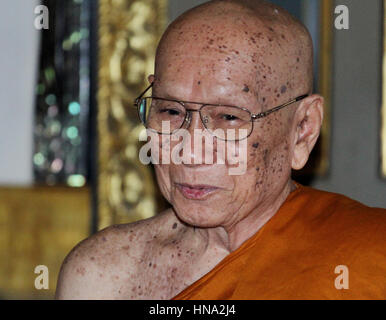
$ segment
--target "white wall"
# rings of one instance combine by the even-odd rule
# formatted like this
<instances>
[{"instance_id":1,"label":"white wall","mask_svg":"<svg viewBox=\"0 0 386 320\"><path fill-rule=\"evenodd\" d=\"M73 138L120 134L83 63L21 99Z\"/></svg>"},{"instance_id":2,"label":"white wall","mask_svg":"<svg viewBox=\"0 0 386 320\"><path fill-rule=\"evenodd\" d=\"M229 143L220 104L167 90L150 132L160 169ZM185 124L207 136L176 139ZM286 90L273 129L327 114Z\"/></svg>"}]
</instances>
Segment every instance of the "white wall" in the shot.
<instances>
[{"instance_id":1,"label":"white wall","mask_svg":"<svg viewBox=\"0 0 386 320\"><path fill-rule=\"evenodd\" d=\"M39 0L1 0L0 37L1 48L0 53L0 185L27 185L32 183L32 158L34 91L37 70L39 33L34 27L34 9Z\"/></svg>"}]
</instances>

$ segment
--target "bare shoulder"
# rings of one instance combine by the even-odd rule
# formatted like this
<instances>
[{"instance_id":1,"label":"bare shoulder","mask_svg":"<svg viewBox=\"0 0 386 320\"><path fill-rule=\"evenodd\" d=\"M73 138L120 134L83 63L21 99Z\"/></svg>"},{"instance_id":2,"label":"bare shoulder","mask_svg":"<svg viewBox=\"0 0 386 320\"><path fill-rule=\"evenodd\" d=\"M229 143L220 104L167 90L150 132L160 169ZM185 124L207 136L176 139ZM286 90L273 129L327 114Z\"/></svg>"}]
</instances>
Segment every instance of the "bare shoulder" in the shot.
<instances>
[{"instance_id":1,"label":"bare shoulder","mask_svg":"<svg viewBox=\"0 0 386 320\"><path fill-rule=\"evenodd\" d=\"M131 224L113 225L95 234L79 243L66 257L62 265L58 281L56 295L56 299L118 299L127 295L126 291L137 283L137 277L141 270L137 270L144 258L144 253L149 244L154 245L174 236L169 232L175 230L180 223L171 209L149 219L139 221Z\"/></svg>"}]
</instances>

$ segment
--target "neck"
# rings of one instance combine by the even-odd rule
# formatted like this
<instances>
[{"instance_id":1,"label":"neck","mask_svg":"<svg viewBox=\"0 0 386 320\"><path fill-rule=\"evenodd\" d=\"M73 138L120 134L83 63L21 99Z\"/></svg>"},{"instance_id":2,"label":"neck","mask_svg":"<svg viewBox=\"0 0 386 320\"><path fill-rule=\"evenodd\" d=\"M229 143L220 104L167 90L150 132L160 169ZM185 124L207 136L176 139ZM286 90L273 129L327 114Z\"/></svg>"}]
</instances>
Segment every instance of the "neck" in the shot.
<instances>
[{"instance_id":1,"label":"neck","mask_svg":"<svg viewBox=\"0 0 386 320\"><path fill-rule=\"evenodd\" d=\"M292 180L289 180L280 193L269 206L265 206L265 209L257 208L244 218L235 224L228 228L216 228L212 230L221 238L224 245L231 252L236 250L247 240L258 232L276 213L287 198L290 193L296 189L296 186Z\"/></svg>"}]
</instances>

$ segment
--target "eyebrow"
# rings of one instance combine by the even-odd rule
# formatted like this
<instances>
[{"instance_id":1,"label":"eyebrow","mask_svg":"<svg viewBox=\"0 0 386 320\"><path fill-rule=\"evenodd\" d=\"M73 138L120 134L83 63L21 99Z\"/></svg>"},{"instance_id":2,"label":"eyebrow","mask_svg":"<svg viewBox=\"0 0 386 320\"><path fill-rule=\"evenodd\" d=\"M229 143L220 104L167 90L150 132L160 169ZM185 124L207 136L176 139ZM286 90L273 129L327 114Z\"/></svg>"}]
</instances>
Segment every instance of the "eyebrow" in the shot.
<instances>
[{"instance_id":1,"label":"eyebrow","mask_svg":"<svg viewBox=\"0 0 386 320\"><path fill-rule=\"evenodd\" d=\"M183 100L176 97L167 92L162 96L163 97L152 94L151 97L160 99L173 101L180 102L188 104L204 105L215 106L222 106L235 107L245 109L250 111L248 112L254 113L246 107L242 106L243 105L224 103L226 102L212 103L196 101Z\"/></svg>"},{"instance_id":2,"label":"eyebrow","mask_svg":"<svg viewBox=\"0 0 386 320\"><path fill-rule=\"evenodd\" d=\"M251 112L249 109L240 105L229 104L225 103L211 103L205 102L191 101L175 99L171 97L166 97L168 98L156 96L152 95L151 97L163 100L167 100L184 103L189 104L205 105L212 106L222 106L233 107L242 108L250 111Z\"/></svg>"}]
</instances>

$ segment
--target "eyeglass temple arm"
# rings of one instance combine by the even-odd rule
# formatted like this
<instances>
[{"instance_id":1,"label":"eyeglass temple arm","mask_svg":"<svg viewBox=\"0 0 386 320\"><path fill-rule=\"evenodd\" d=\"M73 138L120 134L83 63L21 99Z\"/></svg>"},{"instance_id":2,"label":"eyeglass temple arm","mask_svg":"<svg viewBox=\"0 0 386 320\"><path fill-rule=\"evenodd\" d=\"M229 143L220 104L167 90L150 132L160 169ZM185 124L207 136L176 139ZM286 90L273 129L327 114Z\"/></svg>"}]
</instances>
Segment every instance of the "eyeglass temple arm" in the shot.
<instances>
[{"instance_id":1,"label":"eyeglass temple arm","mask_svg":"<svg viewBox=\"0 0 386 320\"><path fill-rule=\"evenodd\" d=\"M137 105L139 101L146 92L153 86L153 82L135 99L135 105Z\"/></svg>"},{"instance_id":2,"label":"eyeglass temple arm","mask_svg":"<svg viewBox=\"0 0 386 320\"><path fill-rule=\"evenodd\" d=\"M252 116L253 120L254 120L265 117L272 113L277 111L289 105L299 101L309 96L306 94L301 96L300 96L284 104L266 111L262 112Z\"/></svg>"}]
</instances>

